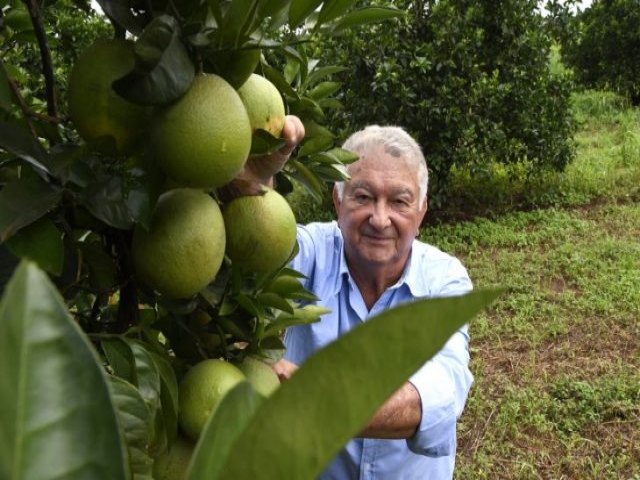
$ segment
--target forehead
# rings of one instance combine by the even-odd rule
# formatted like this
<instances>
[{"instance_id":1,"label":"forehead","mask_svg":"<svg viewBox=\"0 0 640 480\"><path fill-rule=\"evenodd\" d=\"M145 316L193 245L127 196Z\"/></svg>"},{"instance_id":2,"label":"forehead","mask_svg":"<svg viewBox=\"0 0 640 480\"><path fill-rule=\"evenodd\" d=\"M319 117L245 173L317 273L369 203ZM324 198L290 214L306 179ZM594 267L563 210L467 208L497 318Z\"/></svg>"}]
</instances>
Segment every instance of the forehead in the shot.
<instances>
[{"instance_id":1,"label":"forehead","mask_svg":"<svg viewBox=\"0 0 640 480\"><path fill-rule=\"evenodd\" d=\"M360 159L352 164L349 169L350 180L346 183L349 188L356 188L360 186L367 186L372 187L383 184L386 188L392 186L398 189L408 190L417 192L419 188L418 183L418 176L414 165L403 157L396 157L384 151L383 147L376 147L357 153L360 155Z\"/></svg>"}]
</instances>

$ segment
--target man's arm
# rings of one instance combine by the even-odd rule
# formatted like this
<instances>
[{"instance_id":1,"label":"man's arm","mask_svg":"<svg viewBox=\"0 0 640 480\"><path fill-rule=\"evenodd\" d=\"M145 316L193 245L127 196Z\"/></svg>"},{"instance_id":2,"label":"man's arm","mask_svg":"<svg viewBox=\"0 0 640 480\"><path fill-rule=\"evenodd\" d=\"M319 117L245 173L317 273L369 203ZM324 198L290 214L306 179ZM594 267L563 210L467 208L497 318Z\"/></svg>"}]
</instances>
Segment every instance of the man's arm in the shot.
<instances>
[{"instance_id":1,"label":"man's arm","mask_svg":"<svg viewBox=\"0 0 640 480\"><path fill-rule=\"evenodd\" d=\"M389 398L376 413L368 425L358 436L368 438L401 439L409 438L414 435L421 419L421 403L420 396L416 388L411 383L407 382ZM292 376L299 367L295 364L285 359L281 359L272 366L281 381L286 380Z\"/></svg>"},{"instance_id":2,"label":"man's arm","mask_svg":"<svg viewBox=\"0 0 640 480\"><path fill-rule=\"evenodd\" d=\"M420 396L416 388L411 383L407 382L392 395L378 410L366 428L360 433L360 437L368 438L391 439L406 439L412 437L415 433L420 423L421 417L421 403Z\"/></svg>"}]
</instances>

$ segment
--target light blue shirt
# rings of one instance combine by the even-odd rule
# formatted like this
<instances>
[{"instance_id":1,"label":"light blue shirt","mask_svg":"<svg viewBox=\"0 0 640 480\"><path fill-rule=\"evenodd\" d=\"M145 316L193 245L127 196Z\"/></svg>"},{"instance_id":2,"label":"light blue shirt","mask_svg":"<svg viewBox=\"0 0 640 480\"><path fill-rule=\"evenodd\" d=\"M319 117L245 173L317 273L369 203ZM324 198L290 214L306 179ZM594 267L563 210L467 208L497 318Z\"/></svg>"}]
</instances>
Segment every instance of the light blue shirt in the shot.
<instances>
[{"instance_id":1,"label":"light blue shirt","mask_svg":"<svg viewBox=\"0 0 640 480\"><path fill-rule=\"evenodd\" d=\"M321 299L318 304L332 310L317 323L292 327L287 330L285 336L286 351L285 358L300 365L313 353L360 323L390 307L422 297L440 297L464 294L473 288L465 268L458 260L432 246L415 240L408 263L399 281L384 292L369 312L360 292L349 272L344 255L343 239L336 222L316 223L298 227L299 253L292 263L292 267L306 275L305 286ZM352 439L319 477L324 480L450 480L453 474L456 446L456 421L462 412L473 378L468 368L469 361L467 328L464 327L452 336L442 350L409 379L420 394L422 406L422 417L417 433L407 440Z\"/></svg>"}]
</instances>

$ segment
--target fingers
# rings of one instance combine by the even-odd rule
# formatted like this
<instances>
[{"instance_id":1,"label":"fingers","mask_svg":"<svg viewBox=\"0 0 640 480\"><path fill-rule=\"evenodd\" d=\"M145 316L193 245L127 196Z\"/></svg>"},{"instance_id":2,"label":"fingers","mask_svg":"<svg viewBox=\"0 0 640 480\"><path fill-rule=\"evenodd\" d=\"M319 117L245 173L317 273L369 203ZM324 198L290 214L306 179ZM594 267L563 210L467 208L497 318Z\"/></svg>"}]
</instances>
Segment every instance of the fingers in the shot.
<instances>
[{"instance_id":1,"label":"fingers","mask_svg":"<svg viewBox=\"0 0 640 480\"><path fill-rule=\"evenodd\" d=\"M298 144L304 139L305 133L304 125L299 117L292 115L285 116L285 121L281 135L286 141L286 145L280 149L280 152L285 155L289 155Z\"/></svg>"},{"instance_id":2,"label":"fingers","mask_svg":"<svg viewBox=\"0 0 640 480\"><path fill-rule=\"evenodd\" d=\"M285 359L281 359L273 364L272 368L278 376L281 382L288 380L299 367L295 364Z\"/></svg>"}]
</instances>

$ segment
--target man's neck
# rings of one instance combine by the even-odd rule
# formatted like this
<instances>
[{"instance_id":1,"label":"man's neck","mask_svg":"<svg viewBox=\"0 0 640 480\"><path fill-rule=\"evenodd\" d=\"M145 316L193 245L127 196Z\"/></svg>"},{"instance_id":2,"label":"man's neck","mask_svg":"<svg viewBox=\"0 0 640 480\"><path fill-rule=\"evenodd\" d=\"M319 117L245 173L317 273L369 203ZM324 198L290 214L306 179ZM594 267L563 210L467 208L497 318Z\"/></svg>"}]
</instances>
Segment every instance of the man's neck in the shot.
<instances>
[{"instance_id":1,"label":"man's neck","mask_svg":"<svg viewBox=\"0 0 640 480\"><path fill-rule=\"evenodd\" d=\"M370 310L385 291L396 283L402 274L403 270L395 268L391 269L387 267L373 268L361 272L349 267L349 271L357 286L362 296L367 309Z\"/></svg>"}]
</instances>

